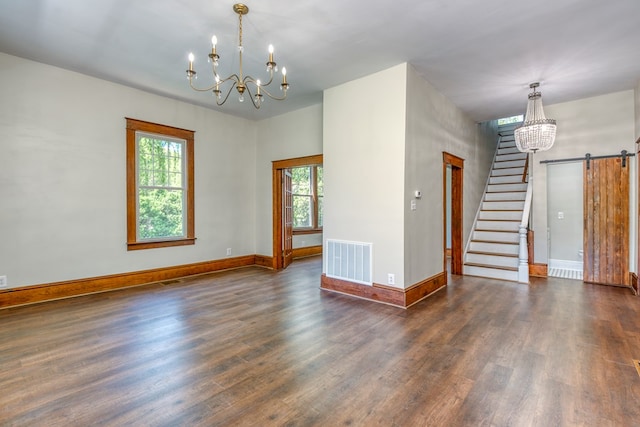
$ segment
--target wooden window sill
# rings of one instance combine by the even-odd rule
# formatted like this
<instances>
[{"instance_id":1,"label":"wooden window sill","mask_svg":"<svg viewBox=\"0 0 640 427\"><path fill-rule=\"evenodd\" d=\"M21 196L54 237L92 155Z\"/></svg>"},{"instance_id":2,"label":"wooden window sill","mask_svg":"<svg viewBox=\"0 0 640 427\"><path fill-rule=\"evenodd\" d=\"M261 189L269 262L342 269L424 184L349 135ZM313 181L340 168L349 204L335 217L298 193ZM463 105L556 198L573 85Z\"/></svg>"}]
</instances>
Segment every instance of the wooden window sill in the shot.
<instances>
[{"instance_id":1,"label":"wooden window sill","mask_svg":"<svg viewBox=\"0 0 640 427\"><path fill-rule=\"evenodd\" d=\"M196 238L185 238L181 239L161 240L156 241L134 242L127 242L127 250L134 250L149 249L165 247L181 246L190 245L194 245Z\"/></svg>"}]
</instances>

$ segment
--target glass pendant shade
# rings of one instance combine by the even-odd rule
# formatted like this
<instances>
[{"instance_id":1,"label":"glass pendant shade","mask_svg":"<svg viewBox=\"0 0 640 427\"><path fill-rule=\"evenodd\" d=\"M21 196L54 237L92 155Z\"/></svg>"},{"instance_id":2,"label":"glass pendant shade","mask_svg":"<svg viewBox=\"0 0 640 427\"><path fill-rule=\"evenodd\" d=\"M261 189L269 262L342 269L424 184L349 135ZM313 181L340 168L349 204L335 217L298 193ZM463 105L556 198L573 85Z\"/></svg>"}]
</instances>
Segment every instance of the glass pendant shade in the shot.
<instances>
[{"instance_id":1,"label":"glass pendant shade","mask_svg":"<svg viewBox=\"0 0 640 427\"><path fill-rule=\"evenodd\" d=\"M547 119L544 114L542 103L541 93L536 90L540 83L533 83L529 86L534 90L529 94L527 108L524 123L514 131L515 142L519 151L524 152L530 152L545 151L551 148L555 142L556 130L556 121L552 119Z\"/></svg>"}]
</instances>

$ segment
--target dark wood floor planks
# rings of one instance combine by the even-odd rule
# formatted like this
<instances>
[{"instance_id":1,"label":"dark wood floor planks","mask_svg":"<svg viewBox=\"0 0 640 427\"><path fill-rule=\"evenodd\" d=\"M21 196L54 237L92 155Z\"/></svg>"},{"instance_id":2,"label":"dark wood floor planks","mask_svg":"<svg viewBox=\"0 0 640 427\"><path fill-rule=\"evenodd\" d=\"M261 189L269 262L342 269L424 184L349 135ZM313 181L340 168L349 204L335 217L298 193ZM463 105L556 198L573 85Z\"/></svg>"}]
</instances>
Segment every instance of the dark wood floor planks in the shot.
<instances>
[{"instance_id":1,"label":"dark wood floor planks","mask_svg":"<svg viewBox=\"0 0 640 427\"><path fill-rule=\"evenodd\" d=\"M319 290L321 263L319 257L298 261L283 272L249 268L0 311L0 426L177 425L316 426L352 425L371 426L459 426L640 425L640 379L632 361L640 357L640 300L627 289L585 284L565 279L535 279L530 286L478 278L454 276L447 288L406 310Z\"/></svg>"}]
</instances>

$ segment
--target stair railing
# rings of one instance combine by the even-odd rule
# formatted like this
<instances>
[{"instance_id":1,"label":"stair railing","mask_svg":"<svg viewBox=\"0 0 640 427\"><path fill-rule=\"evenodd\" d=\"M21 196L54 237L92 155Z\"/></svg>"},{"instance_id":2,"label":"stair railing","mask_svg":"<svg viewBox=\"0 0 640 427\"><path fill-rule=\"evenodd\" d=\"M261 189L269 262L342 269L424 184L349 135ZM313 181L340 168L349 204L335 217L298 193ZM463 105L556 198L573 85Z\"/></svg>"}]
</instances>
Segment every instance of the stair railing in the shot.
<instances>
[{"instance_id":1,"label":"stair railing","mask_svg":"<svg viewBox=\"0 0 640 427\"><path fill-rule=\"evenodd\" d=\"M522 217L519 227L519 251L518 278L518 282L523 283L529 283L529 259L527 238L528 232L529 219L531 210L533 182L533 177L529 174L525 199Z\"/></svg>"}]
</instances>

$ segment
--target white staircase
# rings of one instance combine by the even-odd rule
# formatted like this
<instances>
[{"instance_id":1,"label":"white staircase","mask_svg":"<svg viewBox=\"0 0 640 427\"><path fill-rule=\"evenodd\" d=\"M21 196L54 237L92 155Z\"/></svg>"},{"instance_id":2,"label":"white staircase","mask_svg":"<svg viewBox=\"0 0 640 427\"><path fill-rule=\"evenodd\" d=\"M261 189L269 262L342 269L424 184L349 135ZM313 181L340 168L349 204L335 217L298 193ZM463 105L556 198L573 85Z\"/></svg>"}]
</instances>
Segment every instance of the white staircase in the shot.
<instances>
[{"instance_id":1,"label":"white staircase","mask_svg":"<svg viewBox=\"0 0 640 427\"><path fill-rule=\"evenodd\" d=\"M522 219L527 191L527 183L522 181L528 154L519 152L515 145L512 130L500 130L501 135L487 186L465 254L463 274L513 281L518 281L518 274L520 241L519 230Z\"/></svg>"}]
</instances>

